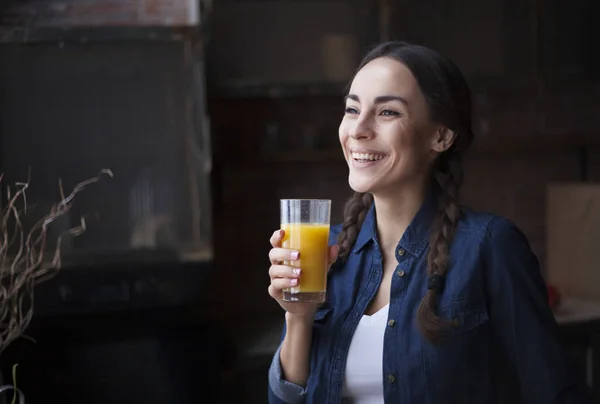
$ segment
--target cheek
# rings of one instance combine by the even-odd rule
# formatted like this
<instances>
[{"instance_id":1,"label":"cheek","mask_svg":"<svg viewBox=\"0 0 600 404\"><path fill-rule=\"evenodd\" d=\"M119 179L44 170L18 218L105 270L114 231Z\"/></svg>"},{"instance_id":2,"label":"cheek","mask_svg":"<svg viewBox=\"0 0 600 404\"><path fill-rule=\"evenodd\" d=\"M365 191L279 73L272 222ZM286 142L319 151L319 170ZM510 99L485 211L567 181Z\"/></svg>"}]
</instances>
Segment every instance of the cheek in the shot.
<instances>
[{"instance_id":1,"label":"cheek","mask_svg":"<svg viewBox=\"0 0 600 404\"><path fill-rule=\"evenodd\" d=\"M416 132L411 138L406 140L405 146L407 150L410 150L411 158L411 164L415 170L420 171L427 171L430 164L430 144L426 136L422 136L424 135Z\"/></svg>"},{"instance_id":2,"label":"cheek","mask_svg":"<svg viewBox=\"0 0 600 404\"><path fill-rule=\"evenodd\" d=\"M338 129L338 132L339 140L341 144L345 143L346 139L348 138L348 134L349 132L345 120L342 120Z\"/></svg>"},{"instance_id":3,"label":"cheek","mask_svg":"<svg viewBox=\"0 0 600 404\"><path fill-rule=\"evenodd\" d=\"M407 154L412 155L415 150L418 146L419 140L415 133L400 123L398 123L395 127L388 131L389 135L388 137L390 145L395 151L398 154L402 155Z\"/></svg>"},{"instance_id":4,"label":"cheek","mask_svg":"<svg viewBox=\"0 0 600 404\"><path fill-rule=\"evenodd\" d=\"M396 153L395 164L398 170L415 170L420 171L422 165L426 163L428 152L428 145L423 137L416 132L402 128L397 130L393 139L393 147Z\"/></svg>"}]
</instances>

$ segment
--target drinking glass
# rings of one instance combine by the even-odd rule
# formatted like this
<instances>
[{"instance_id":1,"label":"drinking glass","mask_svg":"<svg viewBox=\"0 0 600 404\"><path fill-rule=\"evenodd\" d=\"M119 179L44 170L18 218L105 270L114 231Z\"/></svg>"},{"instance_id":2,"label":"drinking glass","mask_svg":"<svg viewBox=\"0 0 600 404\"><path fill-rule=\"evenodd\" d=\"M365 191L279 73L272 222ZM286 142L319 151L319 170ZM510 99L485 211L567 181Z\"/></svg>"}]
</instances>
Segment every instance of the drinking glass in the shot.
<instances>
[{"instance_id":1,"label":"drinking glass","mask_svg":"<svg viewBox=\"0 0 600 404\"><path fill-rule=\"evenodd\" d=\"M325 302L328 265L328 261L331 201L318 199L282 199L280 203L281 219L281 227L285 232L282 247L300 251L299 260L285 262L286 265L301 268L298 286L283 289L283 301L320 303Z\"/></svg>"}]
</instances>

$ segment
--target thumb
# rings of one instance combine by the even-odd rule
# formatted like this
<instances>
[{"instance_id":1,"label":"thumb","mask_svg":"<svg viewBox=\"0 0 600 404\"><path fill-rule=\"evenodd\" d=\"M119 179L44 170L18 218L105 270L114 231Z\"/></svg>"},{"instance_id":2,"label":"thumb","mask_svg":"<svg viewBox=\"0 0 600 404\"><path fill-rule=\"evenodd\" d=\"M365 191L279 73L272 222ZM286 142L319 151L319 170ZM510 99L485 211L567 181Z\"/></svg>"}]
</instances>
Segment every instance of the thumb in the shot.
<instances>
[{"instance_id":1,"label":"thumb","mask_svg":"<svg viewBox=\"0 0 600 404\"><path fill-rule=\"evenodd\" d=\"M333 245L329 247L328 265L330 266L337 260L339 253L339 246L337 245Z\"/></svg>"}]
</instances>

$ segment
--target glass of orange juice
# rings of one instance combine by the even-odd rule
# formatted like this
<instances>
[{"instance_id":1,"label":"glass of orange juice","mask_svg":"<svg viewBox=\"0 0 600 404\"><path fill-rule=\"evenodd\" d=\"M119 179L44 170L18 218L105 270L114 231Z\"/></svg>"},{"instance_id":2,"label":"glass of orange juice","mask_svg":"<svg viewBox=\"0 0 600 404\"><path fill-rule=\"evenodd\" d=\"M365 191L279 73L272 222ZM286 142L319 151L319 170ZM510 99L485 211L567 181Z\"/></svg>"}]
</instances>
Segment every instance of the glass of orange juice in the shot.
<instances>
[{"instance_id":1,"label":"glass of orange juice","mask_svg":"<svg viewBox=\"0 0 600 404\"><path fill-rule=\"evenodd\" d=\"M280 203L281 217L281 227L285 232L282 247L300 251L299 260L285 262L286 265L297 267L301 270L298 286L283 290L283 301L321 303L325 301L326 293L329 229L330 231L330 219L331 201L318 199L282 199Z\"/></svg>"}]
</instances>

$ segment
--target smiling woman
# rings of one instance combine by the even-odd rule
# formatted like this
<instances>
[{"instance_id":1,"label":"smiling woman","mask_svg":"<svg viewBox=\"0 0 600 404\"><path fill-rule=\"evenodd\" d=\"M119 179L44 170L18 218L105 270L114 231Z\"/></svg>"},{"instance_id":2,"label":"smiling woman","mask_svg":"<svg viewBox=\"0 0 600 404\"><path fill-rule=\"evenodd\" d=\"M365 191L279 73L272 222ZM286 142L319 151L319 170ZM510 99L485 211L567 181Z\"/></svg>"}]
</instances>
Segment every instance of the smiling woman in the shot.
<instances>
[{"instance_id":1,"label":"smiling woman","mask_svg":"<svg viewBox=\"0 0 600 404\"><path fill-rule=\"evenodd\" d=\"M450 61L446 62L447 77L455 76L453 81L440 80L444 75L443 62L423 72L417 67L424 58L442 58L424 47L400 47L394 54L383 52L383 56L373 53L365 58L351 85L350 93L346 98L346 112L339 129L340 142L350 167L349 184L356 193L349 203L349 207L363 202L367 193L373 195L376 205L385 205L387 201L407 206L403 211L394 211L405 216L404 223L399 222L401 231L388 230L398 236L390 240L395 245L415 213L429 186L432 176L438 175L441 194L446 196L432 235L430 254L428 273L442 275L446 272L448 246L458 219L456 201L456 194L460 185L460 149L466 149L473 139L470 116L459 116L461 110L457 104L468 105L470 110L470 94L466 81ZM432 312L434 293L429 293L421 306L419 319L422 330L432 339L439 330L439 321ZM346 215L346 222L339 237L343 256L347 253L347 247L353 243L351 228L362 213L355 208L352 213ZM357 159L354 153L369 149L369 155L380 156L376 161ZM426 88L437 79L437 87L445 90L426 94L422 93L420 82ZM449 171L448 159L456 162L454 171ZM462 91L450 92L449 84ZM361 207L366 211L370 205L369 201ZM440 105L457 106L443 110ZM458 147L451 148L457 140Z\"/></svg>"},{"instance_id":2,"label":"smiling woman","mask_svg":"<svg viewBox=\"0 0 600 404\"><path fill-rule=\"evenodd\" d=\"M346 111L339 130L340 140L346 157L353 156L349 161L350 173L349 184L355 191L363 193L381 190L392 185L396 194L401 187L393 186L399 181L412 183L415 175L424 174L423 165L427 160L428 146L428 136L420 136L421 132L427 131L427 135L435 134L427 116L426 103L410 70L392 58L382 57L366 63L353 80L349 94L346 98ZM381 156L377 164L364 166L361 160L355 158L353 153L365 153ZM373 167L366 171L360 169Z\"/></svg>"},{"instance_id":3,"label":"smiling woman","mask_svg":"<svg viewBox=\"0 0 600 404\"><path fill-rule=\"evenodd\" d=\"M281 248L281 232L276 231L271 239L270 293L286 311L282 344L274 356L269 375L269 403L425 403L432 404L499 403L498 393L509 380L518 380L520 396L510 401L531 404L592 402L584 386L567 371L563 351L556 335L556 323L547 302L547 293L536 258L522 232L510 221L494 215L473 211L458 204L458 192L462 179L461 157L472 142L470 89L454 63L428 48L392 41L374 48L361 63L345 98L345 112L339 127L339 140L349 168L349 186L356 192L346 205L344 222L330 230L330 260L337 259L328 272L326 303L322 306L282 302L279 291L293 283L302 284L302 277L281 262L299 259L293 251ZM500 378L498 374L507 362L513 374Z\"/></svg>"}]
</instances>

